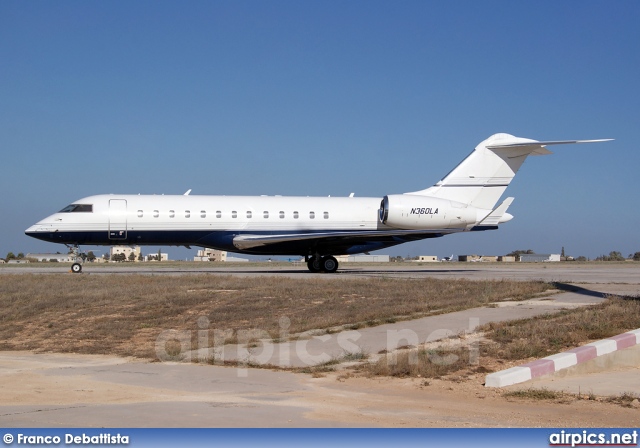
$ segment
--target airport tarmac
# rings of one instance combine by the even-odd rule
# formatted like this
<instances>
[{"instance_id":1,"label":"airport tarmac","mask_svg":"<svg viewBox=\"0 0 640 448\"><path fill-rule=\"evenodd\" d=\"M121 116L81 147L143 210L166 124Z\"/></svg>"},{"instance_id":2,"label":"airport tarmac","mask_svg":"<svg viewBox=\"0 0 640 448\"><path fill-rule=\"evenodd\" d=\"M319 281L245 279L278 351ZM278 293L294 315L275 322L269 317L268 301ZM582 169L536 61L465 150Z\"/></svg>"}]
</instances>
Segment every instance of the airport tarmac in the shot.
<instances>
[{"instance_id":1,"label":"airport tarmac","mask_svg":"<svg viewBox=\"0 0 640 448\"><path fill-rule=\"evenodd\" d=\"M445 278L537 280L566 283L640 284L640 262L606 263L551 262L547 263L462 263L458 262L420 263L407 262L399 263L342 263L339 270L334 274L310 273L304 264L299 262L249 263L209 263L181 262L151 263L133 263L85 264L81 275L116 274L178 275L201 274L247 276L285 276L297 278L324 278L328 279L362 277L422 278L424 277ZM0 265L0 274L42 273L46 274L69 273L69 266L33 265Z\"/></svg>"},{"instance_id":2,"label":"airport tarmac","mask_svg":"<svg viewBox=\"0 0 640 448\"><path fill-rule=\"evenodd\" d=\"M586 400L566 404L505 400L500 390L483 388L483 372L460 383L445 380L341 378L339 373L318 378L284 371L164 362L151 362L106 356L12 352L1 352L0 357L0 425L6 427L309 427L377 426L394 427L610 426L640 426L639 410ZM640 295L640 264L603 265L566 267L551 264L507 267L478 263L472 265L453 263L436 267L414 266L404 270L394 266L350 266L337 275L323 277L379 276L410 277L547 279L559 282L563 292L525 302L501 304L497 307L469 310L469 314L431 316L442 320L401 322L384 327L362 328L359 343L371 352L386 341L390 331L409 329L417 334L421 342L436 333L443 337L468 330L475 323L517 318L569 307L597 303L606 294ZM183 275L206 272L215 274L316 276L301 268L274 265L266 268L261 266L212 268L153 267L101 268L86 267L83 275L129 273L146 273L156 275ZM640 385L618 376L615 370L596 378L591 384L623 384L626 392L640 393ZM0 270L18 274L42 272L67 274L64 268L12 267ZM619 370L622 375L638 375L634 366ZM320 353L343 348L338 346L320 345ZM600 393L595 387L582 392Z\"/></svg>"}]
</instances>

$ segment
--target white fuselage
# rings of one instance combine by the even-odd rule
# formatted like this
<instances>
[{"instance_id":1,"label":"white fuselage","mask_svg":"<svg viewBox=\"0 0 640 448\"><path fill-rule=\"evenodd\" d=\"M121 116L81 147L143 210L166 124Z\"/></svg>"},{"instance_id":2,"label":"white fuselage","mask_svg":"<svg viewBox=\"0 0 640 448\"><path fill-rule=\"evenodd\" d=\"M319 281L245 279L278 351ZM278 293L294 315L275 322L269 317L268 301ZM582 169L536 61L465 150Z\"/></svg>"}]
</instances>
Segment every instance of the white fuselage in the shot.
<instances>
[{"instance_id":1,"label":"white fuselage","mask_svg":"<svg viewBox=\"0 0 640 448\"><path fill-rule=\"evenodd\" d=\"M233 244L233 237L243 234L305 234L317 232L345 232L378 230L388 228L378 221L380 198L332 197L231 196L171 195L99 195L80 199L72 204L91 205L91 211L57 212L27 229L26 233L37 238L69 244L156 244L193 245L253 253L263 253L263 250L243 250ZM284 252L305 256L306 250L301 252L296 245L287 244L291 249L284 248ZM275 253L283 253L281 247Z\"/></svg>"},{"instance_id":2,"label":"white fuselage","mask_svg":"<svg viewBox=\"0 0 640 448\"><path fill-rule=\"evenodd\" d=\"M37 223L30 230L55 229L61 231L102 231L108 228L110 222L124 220L128 231L177 230L250 231L289 231L378 229L379 198L248 196L123 195L97 195L78 200L76 204L90 204L94 207L92 213L56 213ZM119 201L127 207L114 208L113 204Z\"/></svg>"}]
</instances>

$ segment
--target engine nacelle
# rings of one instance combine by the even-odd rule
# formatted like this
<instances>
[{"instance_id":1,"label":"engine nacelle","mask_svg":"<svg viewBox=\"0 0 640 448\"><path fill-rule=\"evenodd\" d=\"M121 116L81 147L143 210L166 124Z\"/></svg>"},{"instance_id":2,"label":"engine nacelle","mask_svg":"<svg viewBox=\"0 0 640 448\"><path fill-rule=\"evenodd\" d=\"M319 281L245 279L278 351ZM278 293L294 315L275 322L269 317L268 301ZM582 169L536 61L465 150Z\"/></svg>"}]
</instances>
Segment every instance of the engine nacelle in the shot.
<instances>
[{"instance_id":1,"label":"engine nacelle","mask_svg":"<svg viewBox=\"0 0 640 448\"><path fill-rule=\"evenodd\" d=\"M426 196L406 194L398 195L388 195L383 198L379 212L379 221L388 226L400 229L435 229L462 228L476 223L477 215L477 209L464 204L443 199Z\"/></svg>"}]
</instances>

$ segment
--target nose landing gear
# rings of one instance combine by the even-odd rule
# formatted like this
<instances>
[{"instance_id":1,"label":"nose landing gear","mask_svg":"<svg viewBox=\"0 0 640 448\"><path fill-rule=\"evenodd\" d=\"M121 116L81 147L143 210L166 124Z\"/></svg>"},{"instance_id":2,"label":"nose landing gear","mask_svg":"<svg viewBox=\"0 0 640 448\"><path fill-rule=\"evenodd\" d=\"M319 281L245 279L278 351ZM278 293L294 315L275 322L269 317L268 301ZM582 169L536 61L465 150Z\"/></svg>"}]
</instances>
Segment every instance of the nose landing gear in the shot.
<instances>
[{"instance_id":1,"label":"nose landing gear","mask_svg":"<svg viewBox=\"0 0 640 448\"><path fill-rule=\"evenodd\" d=\"M71 251L72 257L74 261L71 267L71 272L76 273L82 273L82 263L86 260L87 256L86 254L80 251L79 245L75 244L76 245L66 245Z\"/></svg>"}]
</instances>

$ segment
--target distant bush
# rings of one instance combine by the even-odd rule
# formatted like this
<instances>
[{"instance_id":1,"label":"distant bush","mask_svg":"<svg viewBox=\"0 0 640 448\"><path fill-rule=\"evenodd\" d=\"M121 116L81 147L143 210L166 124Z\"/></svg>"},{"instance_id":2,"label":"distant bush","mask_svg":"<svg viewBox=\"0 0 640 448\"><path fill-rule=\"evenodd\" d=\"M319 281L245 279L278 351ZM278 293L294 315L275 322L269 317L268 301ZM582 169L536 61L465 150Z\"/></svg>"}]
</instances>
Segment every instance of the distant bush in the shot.
<instances>
[{"instance_id":1,"label":"distant bush","mask_svg":"<svg viewBox=\"0 0 640 448\"><path fill-rule=\"evenodd\" d=\"M594 260L598 261L624 261L625 259L619 251L612 251L607 255L601 255Z\"/></svg>"}]
</instances>

